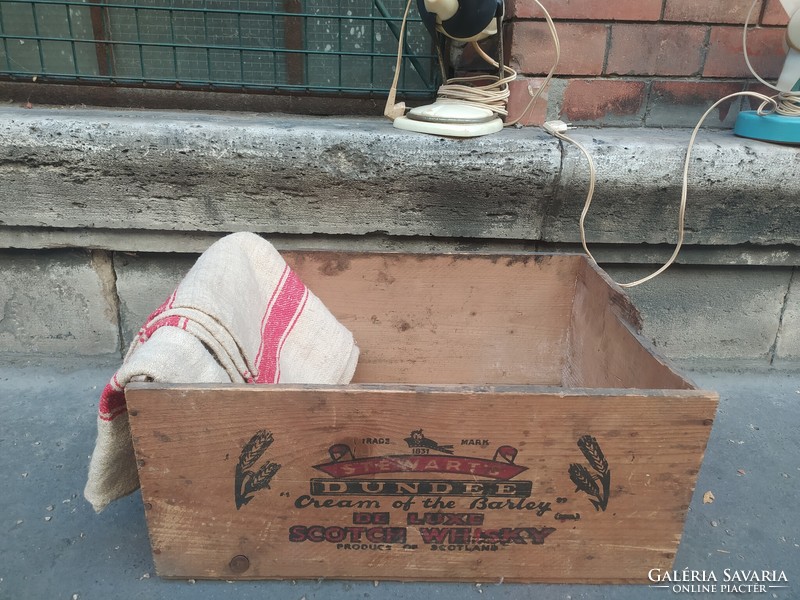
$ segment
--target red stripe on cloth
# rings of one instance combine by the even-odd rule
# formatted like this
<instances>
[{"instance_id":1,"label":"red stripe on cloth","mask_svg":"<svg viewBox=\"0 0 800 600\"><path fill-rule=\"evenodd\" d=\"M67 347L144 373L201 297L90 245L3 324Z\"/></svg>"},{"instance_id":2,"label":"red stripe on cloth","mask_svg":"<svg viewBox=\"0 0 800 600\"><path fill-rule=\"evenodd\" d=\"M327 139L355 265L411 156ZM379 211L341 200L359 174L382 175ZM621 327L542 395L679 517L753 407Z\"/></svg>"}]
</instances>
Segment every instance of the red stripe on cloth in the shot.
<instances>
[{"instance_id":1,"label":"red stripe on cloth","mask_svg":"<svg viewBox=\"0 0 800 600\"><path fill-rule=\"evenodd\" d=\"M270 316L277 297L281 291L286 280L286 279L291 271L287 264L284 269L279 279L278 283L274 289L265 309L261 323L261 342L255 359L255 363L257 370L267 346L264 334ZM256 379L258 380L259 373L256 373Z\"/></svg>"},{"instance_id":2,"label":"red stripe on cloth","mask_svg":"<svg viewBox=\"0 0 800 600\"><path fill-rule=\"evenodd\" d=\"M287 268L288 272L283 272L286 276L280 289L271 301L272 306L268 308L262 327L262 339L256 363L258 371L257 383L277 383L279 375L279 363L280 353L286 338L296 322L305 305L307 294L307 289L294 272Z\"/></svg>"},{"instance_id":3,"label":"red stripe on cloth","mask_svg":"<svg viewBox=\"0 0 800 600\"><path fill-rule=\"evenodd\" d=\"M177 294L177 288L167 299L147 318L146 322L149 322L156 318L157 316L173 307Z\"/></svg>"},{"instance_id":4,"label":"red stripe on cloth","mask_svg":"<svg viewBox=\"0 0 800 600\"><path fill-rule=\"evenodd\" d=\"M115 374L102 392L98 409L100 420L110 421L127 410L124 391ZM157 329L166 326L181 327L186 330L188 320L179 316L168 316L152 323L147 327L139 331L139 340L142 344L147 341ZM174 300L174 295L156 312L162 312L168 308Z\"/></svg>"},{"instance_id":5,"label":"red stripe on cloth","mask_svg":"<svg viewBox=\"0 0 800 600\"><path fill-rule=\"evenodd\" d=\"M279 359L284 344L289 335L292 331L304 309L308 299L308 290L304 288L303 298L298 309L295 314L291 323L285 334L282 337L277 354ZM277 369L276 375L274 379L276 383L280 381L280 363L278 359L276 370Z\"/></svg>"},{"instance_id":6,"label":"red stripe on cloth","mask_svg":"<svg viewBox=\"0 0 800 600\"><path fill-rule=\"evenodd\" d=\"M105 421L111 421L117 416L123 413L127 410L125 399L124 391L114 384L114 379L104 389L101 395L99 406L99 418Z\"/></svg>"},{"instance_id":7,"label":"red stripe on cloth","mask_svg":"<svg viewBox=\"0 0 800 600\"><path fill-rule=\"evenodd\" d=\"M145 341L149 339L157 329L166 326L181 327L181 317L177 315L172 315L153 322L146 328L140 332L140 340Z\"/></svg>"}]
</instances>

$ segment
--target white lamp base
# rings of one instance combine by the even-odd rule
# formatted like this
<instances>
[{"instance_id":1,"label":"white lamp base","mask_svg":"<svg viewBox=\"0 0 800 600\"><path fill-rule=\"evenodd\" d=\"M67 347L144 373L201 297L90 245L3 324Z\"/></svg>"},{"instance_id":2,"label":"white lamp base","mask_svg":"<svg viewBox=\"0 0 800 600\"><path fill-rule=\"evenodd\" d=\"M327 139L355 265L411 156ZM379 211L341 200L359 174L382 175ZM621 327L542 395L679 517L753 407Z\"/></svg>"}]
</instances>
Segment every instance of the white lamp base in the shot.
<instances>
[{"instance_id":1,"label":"white lamp base","mask_svg":"<svg viewBox=\"0 0 800 600\"><path fill-rule=\"evenodd\" d=\"M394 127L404 130L435 135L454 137L476 137L498 132L503 129L503 122L495 113L488 109L455 102L444 102L438 101L432 104L411 109L407 115L394 120Z\"/></svg>"}]
</instances>

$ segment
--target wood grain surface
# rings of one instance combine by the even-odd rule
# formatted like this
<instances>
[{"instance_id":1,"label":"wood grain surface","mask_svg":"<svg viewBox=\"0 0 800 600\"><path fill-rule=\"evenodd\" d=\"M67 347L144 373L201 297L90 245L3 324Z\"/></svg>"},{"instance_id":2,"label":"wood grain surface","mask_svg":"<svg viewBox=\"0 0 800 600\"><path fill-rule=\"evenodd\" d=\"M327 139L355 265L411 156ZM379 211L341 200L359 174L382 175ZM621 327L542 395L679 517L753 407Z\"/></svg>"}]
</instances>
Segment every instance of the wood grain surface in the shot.
<instances>
[{"instance_id":1,"label":"wood grain surface","mask_svg":"<svg viewBox=\"0 0 800 600\"><path fill-rule=\"evenodd\" d=\"M478 581L566 582L645 582L648 569L671 567L717 405L717 394L696 390L639 336L640 316L623 292L583 256L553 255L502 256L295 252L285 256L304 282L353 333L362 353L352 385L343 386L275 386L133 385L125 390L155 563L160 576L194 578L325 578Z\"/></svg>"},{"instance_id":2,"label":"wood grain surface","mask_svg":"<svg viewBox=\"0 0 800 600\"><path fill-rule=\"evenodd\" d=\"M534 389L418 387L391 390L373 386L343 388L266 386L224 387L135 385L126 391L156 569L161 576L203 578L336 578L418 580L566 582L645 582L648 569L671 567L715 411L716 395L697 391L639 394L621 392L575 393ZM263 431L273 440L254 462L243 450ZM256 472L269 465L280 465L264 486L252 492ZM586 435L594 438L606 465L579 445ZM595 482L578 484L582 474Z\"/></svg>"},{"instance_id":3,"label":"wood grain surface","mask_svg":"<svg viewBox=\"0 0 800 600\"><path fill-rule=\"evenodd\" d=\"M560 385L577 271L583 263L580 257L572 255L544 255L510 256L375 254L308 252L288 252L284 257L304 282L353 334L362 352L353 382L443 384L478 383Z\"/></svg>"}]
</instances>

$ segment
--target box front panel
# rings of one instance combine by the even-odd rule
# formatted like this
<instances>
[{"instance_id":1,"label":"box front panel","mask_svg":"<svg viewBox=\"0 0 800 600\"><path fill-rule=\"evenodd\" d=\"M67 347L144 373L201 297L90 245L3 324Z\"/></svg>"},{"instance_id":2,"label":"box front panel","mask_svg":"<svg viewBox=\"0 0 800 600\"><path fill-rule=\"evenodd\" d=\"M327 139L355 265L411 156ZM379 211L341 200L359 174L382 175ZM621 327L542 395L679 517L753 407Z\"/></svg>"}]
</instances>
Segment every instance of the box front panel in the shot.
<instances>
[{"instance_id":1,"label":"box front panel","mask_svg":"<svg viewBox=\"0 0 800 600\"><path fill-rule=\"evenodd\" d=\"M648 569L671 567L716 407L716 396L697 392L601 395L490 390L417 388L404 390L259 387L194 388L139 386L128 390L130 417L155 563L160 576L195 578L341 578L366 579L559 582L646 582Z\"/></svg>"}]
</instances>

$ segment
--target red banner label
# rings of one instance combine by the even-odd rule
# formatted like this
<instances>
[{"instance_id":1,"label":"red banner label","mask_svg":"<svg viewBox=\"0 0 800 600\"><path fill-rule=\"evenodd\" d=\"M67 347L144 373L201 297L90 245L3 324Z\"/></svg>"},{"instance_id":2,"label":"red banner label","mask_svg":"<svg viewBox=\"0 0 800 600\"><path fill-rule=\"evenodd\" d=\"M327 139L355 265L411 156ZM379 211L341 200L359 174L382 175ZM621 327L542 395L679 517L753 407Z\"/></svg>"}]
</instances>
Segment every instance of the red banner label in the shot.
<instances>
[{"instance_id":1,"label":"red banner label","mask_svg":"<svg viewBox=\"0 0 800 600\"><path fill-rule=\"evenodd\" d=\"M527 467L519 466L511 463L470 457L426 455L393 455L332 462L313 466L317 469L337 478L343 478L376 474L393 473L448 473L504 480L510 479L525 471Z\"/></svg>"}]
</instances>

